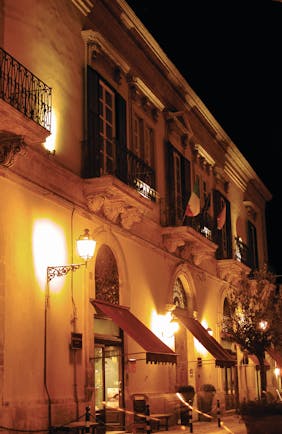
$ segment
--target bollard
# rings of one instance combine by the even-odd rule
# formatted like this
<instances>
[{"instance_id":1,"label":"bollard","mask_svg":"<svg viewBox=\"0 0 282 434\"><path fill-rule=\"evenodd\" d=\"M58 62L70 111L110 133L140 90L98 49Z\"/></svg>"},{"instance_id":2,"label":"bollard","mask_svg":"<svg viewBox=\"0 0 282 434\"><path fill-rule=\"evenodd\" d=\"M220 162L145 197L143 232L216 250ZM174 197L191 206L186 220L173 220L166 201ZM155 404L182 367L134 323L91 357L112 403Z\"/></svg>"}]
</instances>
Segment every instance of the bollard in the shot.
<instances>
[{"instance_id":1,"label":"bollard","mask_svg":"<svg viewBox=\"0 0 282 434\"><path fill-rule=\"evenodd\" d=\"M189 405L188 410L188 422L190 430L190 433L193 433L193 429L192 416L192 402L190 399L188 402Z\"/></svg>"},{"instance_id":2,"label":"bollard","mask_svg":"<svg viewBox=\"0 0 282 434\"><path fill-rule=\"evenodd\" d=\"M150 416L150 409L149 404L146 404L146 408L145 412L146 416L146 432L147 434L151 434Z\"/></svg>"},{"instance_id":3,"label":"bollard","mask_svg":"<svg viewBox=\"0 0 282 434\"><path fill-rule=\"evenodd\" d=\"M217 417L218 427L221 427L220 410L220 402L221 401L217 400Z\"/></svg>"},{"instance_id":4,"label":"bollard","mask_svg":"<svg viewBox=\"0 0 282 434\"><path fill-rule=\"evenodd\" d=\"M88 406L86 407L85 420L85 433L89 433L90 431L90 407Z\"/></svg>"}]
</instances>

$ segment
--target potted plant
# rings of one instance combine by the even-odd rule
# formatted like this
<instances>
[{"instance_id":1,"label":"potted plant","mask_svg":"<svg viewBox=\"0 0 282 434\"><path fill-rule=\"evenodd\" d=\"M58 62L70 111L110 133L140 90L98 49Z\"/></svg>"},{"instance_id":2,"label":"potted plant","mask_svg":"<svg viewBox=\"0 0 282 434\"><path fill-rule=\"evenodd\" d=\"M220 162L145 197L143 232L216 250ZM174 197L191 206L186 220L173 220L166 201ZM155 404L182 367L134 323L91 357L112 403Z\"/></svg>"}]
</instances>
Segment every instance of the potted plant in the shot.
<instances>
[{"instance_id":1,"label":"potted plant","mask_svg":"<svg viewBox=\"0 0 282 434\"><path fill-rule=\"evenodd\" d=\"M246 426L247 432L249 434L277 434L282 432L282 402L269 402L266 400L260 400L253 401L245 401L240 404L240 413L243 420Z\"/></svg>"},{"instance_id":2,"label":"potted plant","mask_svg":"<svg viewBox=\"0 0 282 434\"><path fill-rule=\"evenodd\" d=\"M207 414L211 414L212 409L213 405L213 401L216 391L215 387L211 384L204 384L200 386L200 389L198 393L198 409L202 412ZM202 421L210 421L211 419L200 413L199 414L199 420Z\"/></svg>"},{"instance_id":3,"label":"potted plant","mask_svg":"<svg viewBox=\"0 0 282 434\"><path fill-rule=\"evenodd\" d=\"M178 389L178 393L180 393L185 401L190 404L192 405L193 403L194 398L195 394L195 390L193 386L191 385L188 385L184 386L180 386ZM180 415L181 425L183 425L188 426L189 422L189 410L187 406L183 404L181 404L180 409Z\"/></svg>"}]
</instances>

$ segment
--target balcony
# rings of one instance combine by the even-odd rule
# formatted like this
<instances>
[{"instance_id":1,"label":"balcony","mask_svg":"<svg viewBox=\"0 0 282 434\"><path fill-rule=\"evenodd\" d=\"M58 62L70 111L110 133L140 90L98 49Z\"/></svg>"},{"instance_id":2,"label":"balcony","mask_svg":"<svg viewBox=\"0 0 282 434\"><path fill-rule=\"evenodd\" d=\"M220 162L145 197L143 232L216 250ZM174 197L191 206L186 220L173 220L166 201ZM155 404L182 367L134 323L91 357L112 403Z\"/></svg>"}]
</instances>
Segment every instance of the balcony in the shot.
<instances>
[{"instance_id":1,"label":"balcony","mask_svg":"<svg viewBox=\"0 0 282 434\"><path fill-rule=\"evenodd\" d=\"M49 87L9 54L0 47L0 110L1 114L0 119L0 131L8 133L13 132L14 135L23 136L25 143L43 143L51 132L51 88Z\"/></svg>"},{"instance_id":2,"label":"balcony","mask_svg":"<svg viewBox=\"0 0 282 434\"><path fill-rule=\"evenodd\" d=\"M121 166L117 171L117 177L124 182L134 188L142 195L151 201L156 202L157 198L157 193L155 190L155 171L149 166L141 159L128 149L126 149L121 152L122 156L122 160L127 162L126 170L120 170Z\"/></svg>"},{"instance_id":3,"label":"balcony","mask_svg":"<svg viewBox=\"0 0 282 434\"><path fill-rule=\"evenodd\" d=\"M158 221L159 216L158 195L154 188L155 186L155 171L151 168L142 160L133 154L130 150L117 148L117 159L114 170L106 172L101 166L99 169L100 176L85 179L84 184L84 192L87 202L88 208L97 215L101 215L111 222L118 224L126 229L130 229L134 223L140 223L145 215L152 221Z\"/></svg>"}]
</instances>

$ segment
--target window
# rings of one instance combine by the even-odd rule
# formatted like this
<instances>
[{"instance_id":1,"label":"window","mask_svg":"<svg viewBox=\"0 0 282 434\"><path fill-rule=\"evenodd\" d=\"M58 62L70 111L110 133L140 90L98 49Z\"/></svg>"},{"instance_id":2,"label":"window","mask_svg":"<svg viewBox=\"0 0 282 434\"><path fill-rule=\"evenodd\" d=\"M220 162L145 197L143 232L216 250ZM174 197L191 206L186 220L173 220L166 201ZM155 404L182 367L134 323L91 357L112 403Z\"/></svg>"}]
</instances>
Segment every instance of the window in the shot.
<instances>
[{"instance_id":1,"label":"window","mask_svg":"<svg viewBox=\"0 0 282 434\"><path fill-rule=\"evenodd\" d=\"M248 239L249 255L249 259L248 264L252 269L253 270L257 270L258 268L258 258L257 241L257 237L256 228L249 220L248 222Z\"/></svg>"},{"instance_id":2,"label":"window","mask_svg":"<svg viewBox=\"0 0 282 434\"><path fill-rule=\"evenodd\" d=\"M95 266L95 289L96 299L97 299L109 302L113 304L119 304L119 278L117 265L116 260L110 248L106 245L102 245L99 250L97 254Z\"/></svg>"},{"instance_id":3,"label":"window","mask_svg":"<svg viewBox=\"0 0 282 434\"><path fill-rule=\"evenodd\" d=\"M167 199L166 204L166 224L173 225L179 225L183 224L183 219L185 210L191 190L190 171L190 162L175 148L168 141L167 145L166 162Z\"/></svg>"},{"instance_id":4,"label":"window","mask_svg":"<svg viewBox=\"0 0 282 434\"><path fill-rule=\"evenodd\" d=\"M85 178L99 177L105 174L112 174L116 176L124 182L128 181L127 165L126 124L126 103L122 96L113 89L95 70L88 66L87 71L87 136L83 148L83 167L82 171Z\"/></svg>"},{"instance_id":5,"label":"window","mask_svg":"<svg viewBox=\"0 0 282 434\"><path fill-rule=\"evenodd\" d=\"M99 80L99 139L100 161L100 174L111 174L115 173L115 139L115 96L113 92L102 80Z\"/></svg>"},{"instance_id":6,"label":"window","mask_svg":"<svg viewBox=\"0 0 282 434\"><path fill-rule=\"evenodd\" d=\"M176 153L175 152L173 156L174 164L174 189L175 201L176 215L178 219L184 218L183 217L182 196L181 175L181 166L180 155Z\"/></svg>"},{"instance_id":7,"label":"window","mask_svg":"<svg viewBox=\"0 0 282 434\"><path fill-rule=\"evenodd\" d=\"M174 284L173 291L173 304L184 309L187 309L188 304L187 303L187 299L186 295L185 290L181 281L179 277L178 277L175 282Z\"/></svg>"},{"instance_id":8,"label":"window","mask_svg":"<svg viewBox=\"0 0 282 434\"><path fill-rule=\"evenodd\" d=\"M132 148L132 152L149 166L154 168L154 130L141 118L135 113L133 115L133 133Z\"/></svg>"},{"instance_id":9,"label":"window","mask_svg":"<svg viewBox=\"0 0 282 434\"><path fill-rule=\"evenodd\" d=\"M214 190L213 193L214 217L214 234L213 238L218 245L219 246L216 255L217 259L232 259L232 239L231 228L230 205L229 201L217 190ZM219 218L221 222L221 229L218 229L218 222Z\"/></svg>"}]
</instances>

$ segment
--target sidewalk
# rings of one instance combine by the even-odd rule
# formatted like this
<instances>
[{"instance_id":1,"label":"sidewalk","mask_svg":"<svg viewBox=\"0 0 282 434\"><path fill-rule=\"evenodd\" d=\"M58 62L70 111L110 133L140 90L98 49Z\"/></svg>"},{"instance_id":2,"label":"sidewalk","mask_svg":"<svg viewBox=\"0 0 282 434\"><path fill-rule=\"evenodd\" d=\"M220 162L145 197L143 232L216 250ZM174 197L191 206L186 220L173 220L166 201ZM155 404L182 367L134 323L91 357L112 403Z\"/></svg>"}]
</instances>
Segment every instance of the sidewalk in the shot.
<instances>
[{"instance_id":1,"label":"sidewalk","mask_svg":"<svg viewBox=\"0 0 282 434\"><path fill-rule=\"evenodd\" d=\"M247 431L245 425L240 416L236 414L230 415L224 415L221 420L221 427L218 427L218 421L216 418L208 422L201 422L197 421L192 424L194 434L223 434L227 433L232 434L247 434ZM169 428L168 434L190 434L191 431L189 426L187 427L176 426ZM162 434L165 434L165 431L161 431Z\"/></svg>"}]
</instances>

